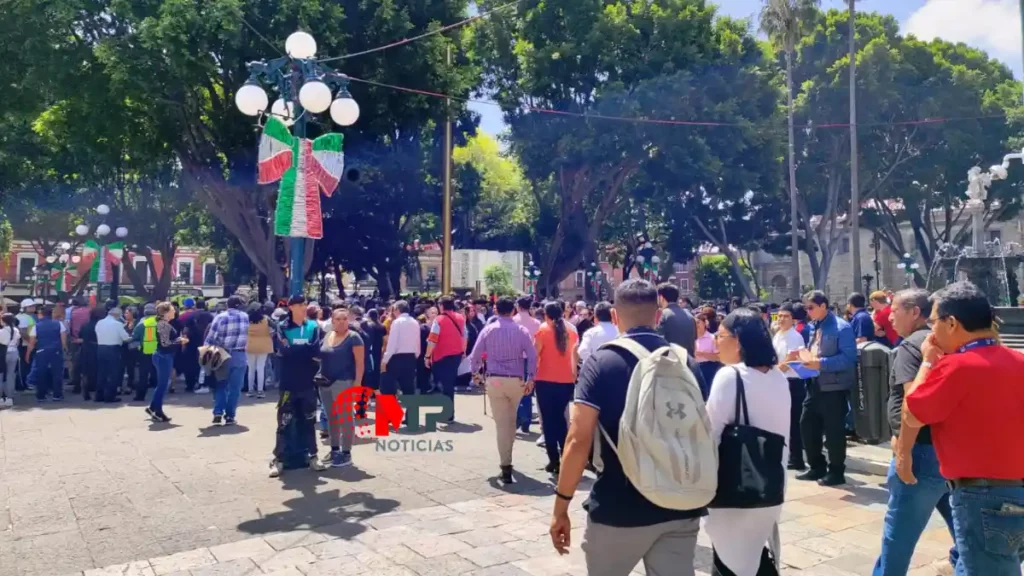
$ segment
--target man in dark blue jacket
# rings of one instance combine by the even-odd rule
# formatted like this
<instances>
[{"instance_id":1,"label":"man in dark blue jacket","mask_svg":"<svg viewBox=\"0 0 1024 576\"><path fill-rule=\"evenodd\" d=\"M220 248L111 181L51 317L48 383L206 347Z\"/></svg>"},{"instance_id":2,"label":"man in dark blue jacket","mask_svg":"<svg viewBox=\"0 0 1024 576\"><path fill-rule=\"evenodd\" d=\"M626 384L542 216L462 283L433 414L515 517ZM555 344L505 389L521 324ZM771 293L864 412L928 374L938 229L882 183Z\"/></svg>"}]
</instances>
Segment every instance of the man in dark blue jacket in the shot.
<instances>
[{"instance_id":1,"label":"man in dark blue jacket","mask_svg":"<svg viewBox=\"0 0 1024 576\"><path fill-rule=\"evenodd\" d=\"M277 414L278 426L270 477L278 477L284 468L289 446L289 428L294 422L300 441L306 446L309 468L315 471L322 471L327 468L317 457L318 448L315 430L318 391L314 380L319 369L317 359L323 339L322 332L317 322L307 317L307 302L303 296L295 295L288 302L289 314L280 324L275 336L281 356L280 393Z\"/></svg>"},{"instance_id":2,"label":"man in dark blue jacket","mask_svg":"<svg viewBox=\"0 0 1024 576\"><path fill-rule=\"evenodd\" d=\"M845 483L846 436L844 423L848 408L849 393L856 381L857 348L852 326L829 310L829 300L822 291L812 291L804 297L805 310L813 323L810 350L801 351L800 358L807 367L819 371L819 376L809 380L801 421L801 433L810 469L796 477L802 480L815 480L825 486L837 486ZM822 451L822 436L828 451L827 464Z\"/></svg>"}]
</instances>

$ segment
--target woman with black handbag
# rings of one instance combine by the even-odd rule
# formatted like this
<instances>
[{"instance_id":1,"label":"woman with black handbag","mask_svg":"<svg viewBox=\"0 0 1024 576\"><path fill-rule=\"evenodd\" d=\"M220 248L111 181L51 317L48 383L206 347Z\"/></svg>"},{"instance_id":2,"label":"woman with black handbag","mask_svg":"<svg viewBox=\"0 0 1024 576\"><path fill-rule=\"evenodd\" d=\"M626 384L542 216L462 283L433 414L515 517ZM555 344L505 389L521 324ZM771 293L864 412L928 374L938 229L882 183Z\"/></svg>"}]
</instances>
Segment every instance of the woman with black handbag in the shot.
<instances>
[{"instance_id":1,"label":"woman with black handbag","mask_svg":"<svg viewBox=\"0 0 1024 576\"><path fill-rule=\"evenodd\" d=\"M728 315L719 327L716 336L720 358L725 365L715 376L707 406L715 437L719 442L719 487L706 521L706 529L712 541L714 553L713 574L724 576L772 576L777 574L778 546L765 546L775 536L784 498L788 435L790 428L790 395L787 379L777 367L778 361L768 329L759 314L744 308L738 308Z\"/></svg>"}]
</instances>

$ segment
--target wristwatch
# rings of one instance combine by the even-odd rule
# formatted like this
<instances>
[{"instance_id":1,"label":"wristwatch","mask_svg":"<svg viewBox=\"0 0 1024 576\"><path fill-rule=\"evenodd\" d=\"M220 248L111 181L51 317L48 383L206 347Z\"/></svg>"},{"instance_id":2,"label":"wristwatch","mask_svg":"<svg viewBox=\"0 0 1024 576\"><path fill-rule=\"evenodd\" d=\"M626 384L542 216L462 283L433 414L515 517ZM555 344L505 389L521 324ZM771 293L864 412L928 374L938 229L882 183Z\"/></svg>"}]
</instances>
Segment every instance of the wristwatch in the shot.
<instances>
[{"instance_id":1,"label":"wristwatch","mask_svg":"<svg viewBox=\"0 0 1024 576\"><path fill-rule=\"evenodd\" d=\"M926 369L931 369L933 366L932 362L927 361L923 361L921 364L920 368L923 369L928 368Z\"/></svg>"}]
</instances>

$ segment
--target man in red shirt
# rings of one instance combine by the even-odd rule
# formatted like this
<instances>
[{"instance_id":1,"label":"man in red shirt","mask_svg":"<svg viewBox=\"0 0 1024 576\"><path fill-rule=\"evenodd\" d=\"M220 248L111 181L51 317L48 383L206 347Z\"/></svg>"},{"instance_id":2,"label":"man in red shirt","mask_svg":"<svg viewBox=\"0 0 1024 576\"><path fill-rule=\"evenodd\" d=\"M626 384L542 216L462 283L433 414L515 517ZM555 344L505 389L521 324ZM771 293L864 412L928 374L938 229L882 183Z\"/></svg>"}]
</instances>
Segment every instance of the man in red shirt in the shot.
<instances>
[{"instance_id":1,"label":"man in red shirt","mask_svg":"<svg viewBox=\"0 0 1024 576\"><path fill-rule=\"evenodd\" d=\"M993 329L994 312L985 295L974 284L959 281L932 295L933 307L929 322L934 330L921 346L922 364L915 380L907 386L902 415L903 430L930 425L942 475L948 480L957 548L960 554L955 574L981 576L1019 574L1024 555L1024 376L1024 355L1001 345ZM905 483L915 483L912 462L905 460L896 472Z\"/></svg>"},{"instance_id":2,"label":"man in red shirt","mask_svg":"<svg viewBox=\"0 0 1024 576\"><path fill-rule=\"evenodd\" d=\"M870 306L872 310L873 321L876 325L884 330L886 339L890 347L894 347L899 341L900 337L891 320L892 308L885 292L879 290L871 293L870 298Z\"/></svg>"},{"instance_id":3,"label":"man in red shirt","mask_svg":"<svg viewBox=\"0 0 1024 576\"><path fill-rule=\"evenodd\" d=\"M455 382L457 378L459 366L466 351L468 340L465 317L456 311L454 298L445 295L440 301L441 312L433 321L427 341L425 359L426 367L430 369L434 382L435 389L440 391L449 398L452 404L452 415L447 423L442 423L438 428L444 430L455 421L454 414Z\"/></svg>"}]
</instances>

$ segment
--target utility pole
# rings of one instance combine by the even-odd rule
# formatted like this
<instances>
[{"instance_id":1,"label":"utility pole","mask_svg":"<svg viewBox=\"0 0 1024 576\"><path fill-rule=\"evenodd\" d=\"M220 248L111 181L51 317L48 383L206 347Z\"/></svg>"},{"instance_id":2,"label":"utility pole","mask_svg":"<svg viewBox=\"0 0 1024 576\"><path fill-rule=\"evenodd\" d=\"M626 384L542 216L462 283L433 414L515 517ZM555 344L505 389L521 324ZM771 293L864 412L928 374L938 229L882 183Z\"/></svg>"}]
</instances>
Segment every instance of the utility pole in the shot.
<instances>
[{"instance_id":1,"label":"utility pole","mask_svg":"<svg viewBox=\"0 0 1024 576\"><path fill-rule=\"evenodd\" d=\"M446 119L444 139L443 200L443 236L442 259L442 294L450 294L452 289L452 240L451 195L452 135L451 104L450 99L446 97ZM447 48L447 64L450 72L452 62L450 44Z\"/></svg>"},{"instance_id":2,"label":"utility pole","mask_svg":"<svg viewBox=\"0 0 1024 576\"><path fill-rule=\"evenodd\" d=\"M851 255L853 262L853 278L857 279L861 278L860 244L859 213L860 206L859 189L859 169L856 94L856 75L855 0L849 0L849 45L850 67L850 119L851 173L850 181L851 187L850 223L851 227Z\"/></svg>"}]
</instances>

